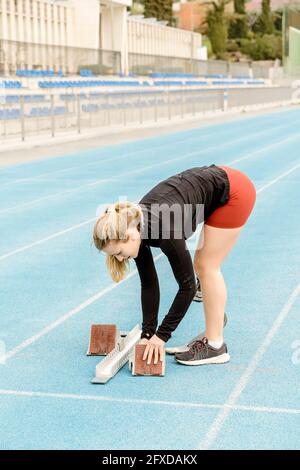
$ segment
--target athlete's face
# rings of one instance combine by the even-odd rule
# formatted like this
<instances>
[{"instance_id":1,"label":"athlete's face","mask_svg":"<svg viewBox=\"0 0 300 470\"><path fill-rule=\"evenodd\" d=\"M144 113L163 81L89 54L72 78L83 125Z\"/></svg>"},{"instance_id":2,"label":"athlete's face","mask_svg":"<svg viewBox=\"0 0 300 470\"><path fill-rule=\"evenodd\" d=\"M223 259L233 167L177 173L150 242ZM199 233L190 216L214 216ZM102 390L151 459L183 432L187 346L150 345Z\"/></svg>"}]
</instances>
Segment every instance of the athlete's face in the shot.
<instances>
[{"instance_id":1,"label":"athlete's face","mask_svg":"<svg viewBox=\"0 0 300 470\"><path fill-rule=\"evenodd\" d=\"M128 240L121 240L119 241L111 240L108 244L103 250L106 254L115 256L119 261L124 261L125 259L136 258L138 255L139 250L141 241L140 232L136 229L132 229L128 234Z\"/></svg>"}]
</instances>

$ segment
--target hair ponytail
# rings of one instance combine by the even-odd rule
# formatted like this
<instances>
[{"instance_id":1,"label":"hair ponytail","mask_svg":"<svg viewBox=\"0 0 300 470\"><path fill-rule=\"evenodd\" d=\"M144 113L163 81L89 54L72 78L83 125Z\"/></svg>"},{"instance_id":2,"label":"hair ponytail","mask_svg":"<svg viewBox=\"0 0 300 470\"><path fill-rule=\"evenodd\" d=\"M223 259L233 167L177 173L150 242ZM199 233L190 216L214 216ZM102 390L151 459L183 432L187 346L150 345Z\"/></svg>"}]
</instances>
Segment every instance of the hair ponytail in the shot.
<instances>
[{"instance_id":1,"label":"hair ponytail","mask_svg":"<svg viewBox=\"0 0 300 470\"><path fill-rule=\"evenodd\" d=\"M93 241L96 247L99 251L103 250L111 240L119 241L128 239L131 230L135 227L140 231L144 224L143 213L141 207L137 204L126 201L127 202L117 202L108 206L103 214L98 217L94 225L93 232ZM129 261L127 260L120 261L113 255L106 255L106 265L114 282L120 282L125 276L129 268Z\"/></svg>"}]
</instances>

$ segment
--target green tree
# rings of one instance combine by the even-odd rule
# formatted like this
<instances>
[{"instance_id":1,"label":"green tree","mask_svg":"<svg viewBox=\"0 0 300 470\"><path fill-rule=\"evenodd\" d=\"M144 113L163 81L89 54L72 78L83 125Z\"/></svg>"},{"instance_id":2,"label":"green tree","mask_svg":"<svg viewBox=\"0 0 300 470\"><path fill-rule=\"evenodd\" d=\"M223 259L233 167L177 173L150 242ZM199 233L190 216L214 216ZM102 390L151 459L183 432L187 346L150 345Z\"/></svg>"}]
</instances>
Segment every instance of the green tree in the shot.
<instances>
[{"instance_id":1,"label":"green tree","mask_svg":"<svg viewBox=\"0 0 300 470\"><path fill-rule=\"evenodd\" d=\"M230 39L234 39L243 38L247 37L249 29L247 19L245 8L245 0L234 0L234 13L229 19L228 36Z\"/></svg>"},{"instance_id":2,"label":"green tree","mask_svg":"<svg viewBox=\"0 0 300 470\"><path fill-rule=\"evenodd\" d=\"M281 9L277 9L274 13L274 27L276 32L278 33L282 33L282 26L283 14L283 10Z\"/></svg>"},{"instance_id":3,"label":"green tree","mask_svg":"<svg viewBox=\"0 0 300 470\"><path fill-rule=\"evenodd\" d=\"M172 0L144 0L144 15L146 18L153 17L157 19L157 20L161 20L168 21L168 25L173 25L174 21L172 9Z\"/></svg>"},{"instance_id":4,"label":"green tree","mask_svg":"<svg viewBox=\"0 0 300 470\"><path fill-rule=\"evenodd\" d=\"M211 4L213 8L209 10L206 21L208 27L207 31L207 35L211 43L213 51L217 58L222 59L226 50L226 44L228 36L228 20L225 14L225 6L232 0L219 0L217 1L207 2L207 4Z\"/></svg>"},{"instance_id":5,"label":"green tree","mask_svg":"<svg viewBox=\"0 0 300 470\"><path fill-rule=\"evenodd\" d=\"M260 18L261 28L261 32L264 34L273 34L274 32L274 23L270 5L270 0L262 0L262 12Z\"/></svg>"},{"instance_id":6,"label":"green tree","mask_svg":"<svg viewBox=\"0 0 300 470\"><path fill-rule=\"evenodd\" d=\"M234 10L235 12L240 14L245 15L246 11L245 10L245 0L234 0Z\"/></svg>"}]
</instances>

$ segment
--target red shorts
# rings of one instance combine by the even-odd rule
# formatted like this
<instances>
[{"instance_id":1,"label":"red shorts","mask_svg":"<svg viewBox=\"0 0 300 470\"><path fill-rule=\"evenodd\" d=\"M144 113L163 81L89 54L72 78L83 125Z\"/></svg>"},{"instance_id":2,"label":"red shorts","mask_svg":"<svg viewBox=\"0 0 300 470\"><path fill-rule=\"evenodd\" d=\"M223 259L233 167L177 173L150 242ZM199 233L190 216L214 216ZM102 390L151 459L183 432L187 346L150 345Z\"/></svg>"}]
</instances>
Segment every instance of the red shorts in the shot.
<instances>
[{"instance_id":1,"label":"red shorts","mask_svg":"<svg viewBox=\"0 0 300 470\"><path fill-rule=\"evenodd\" d=\"M214 211L204 223L208 225L220 228L237 228L243 226L246 222L252 211L256 200L256 190L254 185L247 175L239 170L227 166L219 165L217 166L221 168L227 173L230 185L229 200L223 205Z\"/></svg>"}]
</instances>

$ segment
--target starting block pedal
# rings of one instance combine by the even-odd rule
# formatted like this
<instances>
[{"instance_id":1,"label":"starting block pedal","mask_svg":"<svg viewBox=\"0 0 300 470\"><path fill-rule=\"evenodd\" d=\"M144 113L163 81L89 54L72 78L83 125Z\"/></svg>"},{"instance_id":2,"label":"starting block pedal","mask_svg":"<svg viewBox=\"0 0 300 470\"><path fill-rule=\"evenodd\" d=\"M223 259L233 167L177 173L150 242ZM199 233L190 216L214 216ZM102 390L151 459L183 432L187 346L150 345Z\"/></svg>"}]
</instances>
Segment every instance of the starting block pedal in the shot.
<instances>
[{"instance_id":1,"label":"starting block pedal","mask_svg":"<svg viewBox=\"0 0 300 470\"><path fill-rule=\"evenodd\" d=\"M132 372L132 375L149 376L165 376L165 352L163 358L162 362L159 357L157 364L153 364L153 356L150 364L147 364L147 360L143 360L143 356L146 346L147 345L141 344L137 344L133 349L130 355L129 362L129 368Z\"/></svg>"},{"instance_id":2,"label":"starting block pedal","mask_svg":"<svg viewBox=\"0 0 300 470\"><path fill-rule=\"evenodd\" d=\"M134 347L140 340L141 335L142 331L137 324L132 330L127 333L120 333L120 340L108 355L100 363L96 365L96 372L95 376L92 380L92 383L99 384L103 384L110 380L126 363L129 359L130 354Z\"/></svg>"},{"instance_id":3,"label":"starting block pedal","mask_svg":"<svg viewBox=\"0 0 300 470\"><path fill-rule=\"evenodd\" d=\"M108 354L121 343L121 335L116 325L112 324L93 324L91 327L89 344L88 348L87 355L106 355Z\"/></svg>"}]
</instances>

